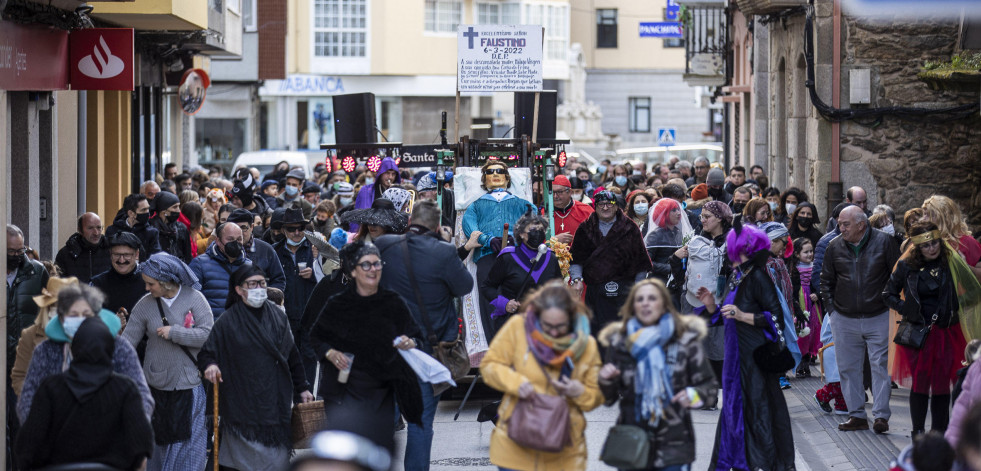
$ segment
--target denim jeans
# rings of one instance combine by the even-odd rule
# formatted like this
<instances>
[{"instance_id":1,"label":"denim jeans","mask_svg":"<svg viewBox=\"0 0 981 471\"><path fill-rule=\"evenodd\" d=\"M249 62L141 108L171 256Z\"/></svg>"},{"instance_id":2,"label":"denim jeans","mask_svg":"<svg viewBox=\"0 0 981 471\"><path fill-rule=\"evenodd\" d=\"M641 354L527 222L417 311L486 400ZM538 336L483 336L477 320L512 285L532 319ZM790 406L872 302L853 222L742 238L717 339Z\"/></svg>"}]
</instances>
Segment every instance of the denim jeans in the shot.
<instances>
[{"instance_id":1,"label":"denim jeans","mask_svg":"<svg viewBox=\"0 0 981 471\"><path fill-rule=\"evenodd\" d=\"M433 422L438 403L439 396L434 396L432 384L419 381L423 403L422 426L411 423L407 423L407 440L404 461L404 471L424 471L429 470L430 464L432 442L434 433L433 428Z\"/></svg>"}]
</instances>

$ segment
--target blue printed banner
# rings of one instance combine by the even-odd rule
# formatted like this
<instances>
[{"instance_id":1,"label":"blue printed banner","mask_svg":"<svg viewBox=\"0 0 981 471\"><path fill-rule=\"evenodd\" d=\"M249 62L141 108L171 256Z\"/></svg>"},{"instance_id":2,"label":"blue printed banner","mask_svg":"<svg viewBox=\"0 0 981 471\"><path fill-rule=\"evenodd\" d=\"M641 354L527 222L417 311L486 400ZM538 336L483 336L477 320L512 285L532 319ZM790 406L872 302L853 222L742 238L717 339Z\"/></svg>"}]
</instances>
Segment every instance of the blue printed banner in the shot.
<instances>
[{"instance_id":1,"label":"blue printed banner","mask_svg":"<svg viewBox=\"0 0 981 471\"><path fill-rule=\"evenodd\" d=\"M681 23L673 22L644 22L639 25L640 37L673 38L684 38L683 29Z\"/></svg>"}]
</instances>

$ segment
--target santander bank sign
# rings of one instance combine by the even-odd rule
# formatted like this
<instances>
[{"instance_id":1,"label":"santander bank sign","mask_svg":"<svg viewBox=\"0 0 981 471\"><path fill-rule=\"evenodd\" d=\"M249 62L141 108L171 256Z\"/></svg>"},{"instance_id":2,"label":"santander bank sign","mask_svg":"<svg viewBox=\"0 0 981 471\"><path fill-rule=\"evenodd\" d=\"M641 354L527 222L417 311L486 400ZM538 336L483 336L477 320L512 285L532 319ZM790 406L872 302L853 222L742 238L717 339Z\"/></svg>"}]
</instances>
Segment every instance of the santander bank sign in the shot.
<instances>
[{"instance_id":1,"label":"santander bank sign","mask_svg":"<svg viewBox=\"0 0 981 471\"><path fill-rule=\"evenodd\" d=\"M73 31L70 35L70 57L69 61L71 76L70 82L72 90L134 90L134 30L130 28L94 28Z\"/></svg>"}]
</instances>

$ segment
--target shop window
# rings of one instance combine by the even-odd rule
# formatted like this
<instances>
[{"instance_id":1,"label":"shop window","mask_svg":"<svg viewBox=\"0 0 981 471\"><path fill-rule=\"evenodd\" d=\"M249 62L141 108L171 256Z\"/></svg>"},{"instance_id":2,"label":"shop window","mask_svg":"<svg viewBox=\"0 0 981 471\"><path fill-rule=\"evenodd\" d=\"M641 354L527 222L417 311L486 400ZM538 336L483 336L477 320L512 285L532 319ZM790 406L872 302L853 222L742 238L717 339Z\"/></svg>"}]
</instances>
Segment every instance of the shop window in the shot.
<instances>
[{"instance_id":1,"label":"shop window","mask_svg":"<svg viewBox=\"0 0 981 471\"><path fill-rule=\"evenodd\" d=\"M596 48L618 48L617 40L618 28L617 9L597 9L597 23Z\"/></svg>"}]
</instances>

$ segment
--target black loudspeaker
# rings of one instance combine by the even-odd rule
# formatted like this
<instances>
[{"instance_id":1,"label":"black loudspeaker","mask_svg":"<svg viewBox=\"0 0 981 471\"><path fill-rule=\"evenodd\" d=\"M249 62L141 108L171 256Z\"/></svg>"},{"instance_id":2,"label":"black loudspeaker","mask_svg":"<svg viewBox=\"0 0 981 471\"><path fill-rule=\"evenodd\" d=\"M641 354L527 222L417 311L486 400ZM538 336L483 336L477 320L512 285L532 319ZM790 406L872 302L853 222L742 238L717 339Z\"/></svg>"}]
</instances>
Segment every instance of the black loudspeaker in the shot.
<instances>
[{"instance_id":1,"label":"black loudspeaker","mask_svg":"<svg viewBox=\"0 0 981 471\"><path fill-rule=\"evenodd\" d=\"M540 91L537 139L555 139L556 129L557 90ZM532 136L533 131L535 92L514 92L514 99L515 127L513 133L514 138L524 135Z\"/></svg>"},{"instance_id":2,"label":"black loudspeaker","mask_svg":"<svg viewBox=\"0 0 981 471\"><path fill-rule=\"evenodd\" d=\"M358 94L336 95L332 97L335 131L335 140L337 144L377 143L375 127L375 97L373 93L360 93Z\"/></svg>"}]
</instances>

